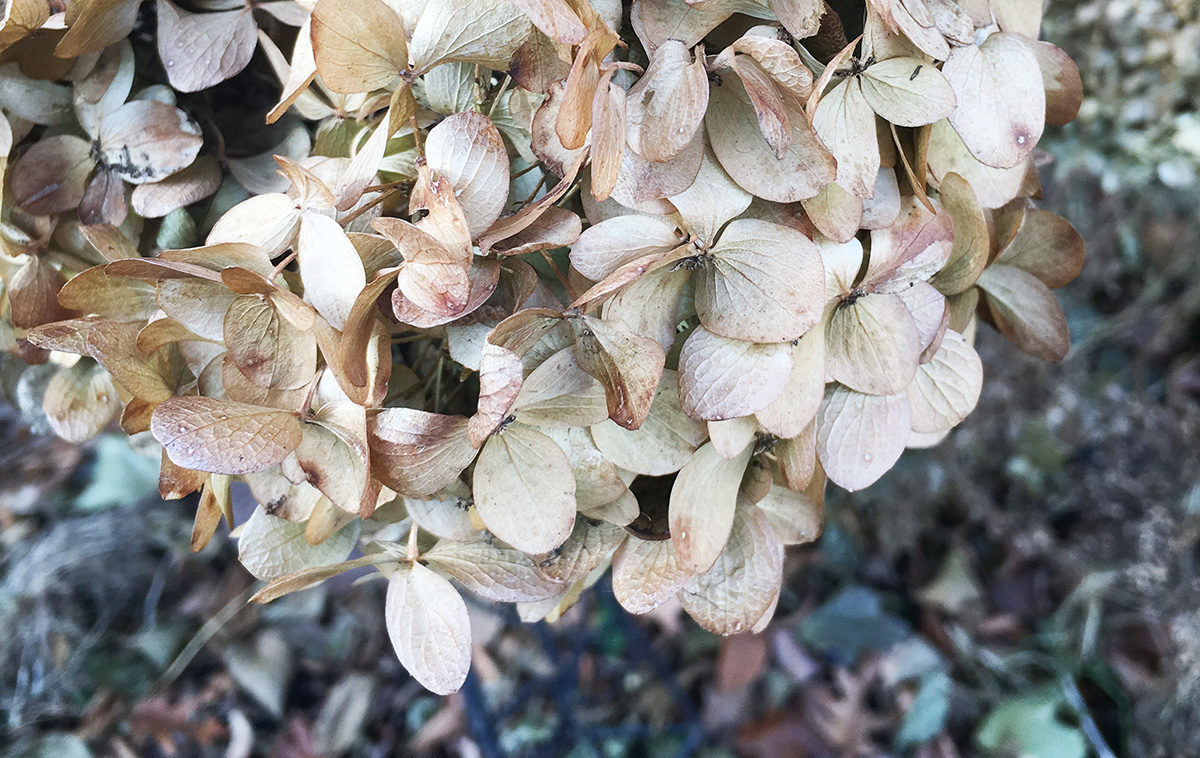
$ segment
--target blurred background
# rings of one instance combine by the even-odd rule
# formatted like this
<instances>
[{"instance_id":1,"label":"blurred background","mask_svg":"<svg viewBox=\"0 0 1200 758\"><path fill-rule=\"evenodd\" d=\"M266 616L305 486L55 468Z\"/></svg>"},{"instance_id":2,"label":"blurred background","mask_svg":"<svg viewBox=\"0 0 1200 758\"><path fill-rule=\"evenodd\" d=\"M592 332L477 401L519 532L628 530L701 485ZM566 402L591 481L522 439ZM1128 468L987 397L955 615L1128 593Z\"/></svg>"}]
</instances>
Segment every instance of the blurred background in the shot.
<instances>
[{"instance_id":1,"label":"blurred background","mask_svg":"<svg viewBox=\"0 0 1200 758\"><path fill-rule=\"evenodd\" d=\"M978 408L941 447L908 453L881 483L853 496L831 490L825 535L814 545L789 551L786 584L775 621L762 635L720 639L700 630L673 607L635 618L621 611L603 582L558 624L521 625L508 610L474 607L477 654L468 686L451 698L432 697L404 673L388 644L383 621L383 583L345 577L264 607L245 605L253 583L224 534L198 556L187 551L194 504L160 502L154 494L158 459L107 435L81 450L30 427L20 382L0 409L0 749L13 756L486 756L923 756L1021 755L1051 758L1196 755L1200 720L1200 447L1196 446L1200 409L1200 177L1200 4L1194 0L1051 0L1043 34L1078 61L1087 97L1077 122L1047 134L1044 206L1072 220L1087 241L1088 261L1081 277L1061 292L1075 345L1062 365L1044 365L1020 354L990 330L979 333L987 380Z\"/></svg>"}]
</instances>

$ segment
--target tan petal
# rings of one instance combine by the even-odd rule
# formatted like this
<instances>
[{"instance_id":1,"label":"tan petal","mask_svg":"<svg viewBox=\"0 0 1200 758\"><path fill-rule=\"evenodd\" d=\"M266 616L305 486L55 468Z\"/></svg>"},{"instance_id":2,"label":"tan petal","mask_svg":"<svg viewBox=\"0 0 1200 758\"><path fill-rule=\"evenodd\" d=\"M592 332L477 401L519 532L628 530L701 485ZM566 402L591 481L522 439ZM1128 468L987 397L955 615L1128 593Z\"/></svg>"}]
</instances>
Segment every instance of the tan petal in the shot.
<instances>
[{"instance_id":1,"label":"tan petal","mask_svg":"<svg viewBox=\"0 0 1200 758\"><path fill-rule=\"evenodd\" d=\"M532 28L527 17L506 0L481 0L467 4L454 0L428 0L413 31L410 43L411 61L418 71L428 70L438 63L462 61L480 64L496 70L505 70L513 54L528 37Z\"/></svg>"},{"instance_id":2,"label":"tan petal","mask_svg":"<svg viewBox=\"0 0 1200 758\"><path fill-rule=\"evenodd\" d=\"M241 536L238 542L239 560L247 570L257 578L268 580L319 567L337 564L346 559L356 543L359 530L357 524L347 526L317 545L310 544L305 538L306 524L290 521L270 515L258 507L242 527Z\"/></svg>"},{"instance_id":3,"label":"tan petal","mask_svg":"<svg viewBox=\"0 0 1200 758\"><path fill-rule=\"evenodd\" d=\"M670 38L656 49L645 73L628 92L629 144L639 155L653 162L662 162L677 156L690 141L703 120L708 101L709 88L703 60L697 58L693 61L691 53L682 42Z\"/></svg>"},{"instance_id":4,"label":"tan petal","mask_svg":"<svg viewBox=\"0 0 1200 758\"><path fill-rule=\"evenodd\" d=\"M226 348L240 371L249 379L268 389L297 389L310 383L316 370L317 347L315 338L311 332L300 330L281 316L268 299L255 295L242 295L235 299L225 313L223 331Z\"/></svg>"},{"instance_id":5,"label":"tan petal","mask_svg":"<svg viewBox=\"0 0 1200 758\"><path fill-rule=\"evenodd\" d=\"M463 210L472 237L477 237L495 222L506 204L509 186L508 156L499 132L488 117L479 113L470 112L451 115L430 130L425 141L425 156L430 169L450 182Z\"/></svg>"},{"instance_id":6,"label":"tan petal","mask_svg":"<svg viewBox=\"0 0 1200 758\"><path fill-rule=\"evenodd\" d=\"M956 173L966 180L976 193L980 205L986 209L1000 208L1021 193L1029 166L1028 160L1010 168L998 169L981 163L971 153L948 121L939 121L932 126L928 151L930 171L936 179L940 180L950 173Z\"/></svg>"},{"instance_id":7,"label":"tan petal","mask_svg":"<svg viewBox=\"0 0 1200 758\"><path fill-rule=\"evenodd\" d=\"M1015 236L1004 248L996 258L995 263L1014 266L1034 275L1047 286L1053 288L1063 287L1080 274L1084 261L1084 243L1078 232L1063 218L1051 212L1038 209L1027 209L1023 215Z\"/></svg>"},{"instance_id":8,"label":"tan petal","mask_svg":"<svg viewBox=\"0 0 1200 758\"><path fill-rule=\"evenodd\" d=\"M553 426L591 426L608 417L604 388L597 380L585 372L574 357L574 347L562 349L550 356L528 375L512 408L520 421L530 424Z\"/></svg>"},{"instance_id":9,"label":"tan petal","mask_svg":"<svg viewBox=\"0 0 1200 758\"><path fill-rule=\"evenodd\" d=\"M638 429L648 414L663 371L665 352L655 340L633 333L622 321L582 316L572 322L576 335L575 357L581 367L604 385L610 419L626 429Z\"/></svg>"},{"instance_id":10,"label":"tan petal","mask_svg":"<svg viewBox=\"0 0 1200 758\"><path fill-rule=\"evenodd\" d=\"M748 446L736 458L724 459L710 442L700 447L689 462L680 471L671 490L669 510L670 531L681 566L690 572L705 571L712 565L725 546L733 522L738 489L754 448Z\"/></svg>"},{"instance_id":11,"label":"tan petal","mask_svg":"<svg viewBox=\"0 0 1200 758\"><path fill-rule=\"evenodd\" d=\"M468 437L473 447L479 448L486 439L507 418L521 388L523 377L523 368L519 357L505 348L486 342L482 348L479 367L479 380L480 386L477 412L469 420Z\"/></svg>"},{"instance_id":12,"label":"tan petal","mask_svg":"<svg viewBox=\"0 0 1200 758\"><path fill-rule=\"evenodd\" d=\"M1034 42L1031 47L1038 61L1046 91L1046 124L1054 126L1063 126L1075 118L1082 104L1083 88L1079 70L1070 57L1063 50L1048 42Z\"/></svg>"},{"instance_id":13,"label":"tan petal","mask_svg":"<svg viewBox=\"0 0 1200 758\"><path fill-rule=\"evenodd\" d=\"M559 446L547 436L531 428L519 425L509 425L491 437L481 451L473 472L473 491L479 515L487 526L498 538L527 553L544 553L559 547L573 530L576 509L575 480L569 461Z\"/></svg>"},{"instance_id":14,"label":"tan petal","mask_svg":"<svg viewBox=\"0 0 1200 758\"><path fill-rule=\"evenodd\" d=\"M119 393L108 372L91 360L82 359L69 368L60 369L46 387L43 402L46 419L54 433L63 439L73 443L82 443L94 437L110 422L122 405Z\"/></svg>"},{"instance_id":15,"label":"tan petal","mask_svg":"<svg viewBox=\"0 0 1200 758\"><path fill-rule=\"evenodd\" d=\"M773 486L767 496L755 504L762 511L775 534L783 545L807 544L815 541L823 531L824 519L823 510L803 494L778 486Z\"/></svg>"},{"instance_id":16,"label":"tan petal","mask_svg":"<svg viewBox=\"0 0 1200 758\"><path fill-rule=\"evenodd\" d=\"M941 181L941 202L952 219L954 234L953 248L948 263L929 281L947 296L957 294L972 286L988 263L989 247L989 236L987 220L970 184L956 173L947 173Z\"/></svg>"},{"instance_id":17,"label":"tan petal","mask_svg":"<svg viewBox=\"0 0 1200 758\"><path fill-rule=\"evenodd\" d=\"M731 179L710 151L706 151L700 169L690 187L681 193L673 195L669 198L678 213L686 231L709 246L716 242L718 233L728 222L743 213L749 206L752 198ZM634 240L642 240L642 235L627 237L625 244L629 245Z\"/></svg>"},{"instance_id":18,"label":"tan petal","mask_svg":"<svg viewBox=\"0 0 1200 758\"><path fill-rule=\"evenodd\" d=\"M393 8L380 0L320 0L313 6L311 28L312 48L318 72L325 85L336 93L363 93L389 86L408 65L408 53L403 25Z\"/></svg>"},{"instance_id":19,"label":"tan petal","mask_svg":"<svg viewBox=\"0 0 1200 758\"><path fill-rule=\"evenodd\" d=\"M775 202L794 202L813 196L836 176L836 163L803 117L792 117L790 144L783 158L776 158L774 150L761 134L749 98L739 80L728 76L721 86L712 88L706 120L706 128L713 150L723 167L738 184L753 195Z\"/></svg>"},{"instance_id":20,"label":"tan petal","mask_svg":"<svg viewBox=\"0 0 1200 758\"><path fill-rule=\"evenodd\" d=\"M562 44L577 45L583 42L587 35L587 29L565 0L513 0L513 4L529 17L535 26L548 37Z\"/></svg>"},{"instance_id":21,"label":"tan petal","mask_svg":"<svg viewBox=\"0 0 1200 758\"><path fill-rule=\"evenodd\" d=\"M210 157L203 157L194 162L191 166L156 183L138 185L133 191L131 199L134 210L144 218L159 218L173 211L208 197L217 191L221 183L220 167L215 159Z\"/></svg>"},{"instance_id":22,"label":"tan petal","mask_svg":"<svg viewBox=\"0 0 1200 758\"><path fill-rule=\"evenodd\" d=\"M69 135L58 135L42 139L29 148L10 168L10 184L14 202L28 212L39 215L52 215L76 208L83 197L88 178L95 164L91 156L89 143L81 138Z\"/></svg>"},{"instance_id":23,"label":"tan petal","mask_svg":"<svg viewBox=\"0 0 1200 758\"><path fill-rule=\"evenodd\" d=\"M612 218L591 226L584 230L570 252L571 265L587 278L598 281L610 275L622 265L636 259L675 248L682 242L676 232L676 224L667 217L628 215Z\"/></svg>"},{"instance_id":24,"label":"tan petal","mask_svg":"<svg viewBox=\"0 0 1200 758\"><path fill-rule=\"evenodd\" d=\"M372 461L372 474L390 488L406 495L423 495L436 492L452 483L476 455L467 438L467 418L431 413L408 408L387 408L368 420L368 438Z\"/></svg>"},{"instance_id":25,"label":"tan petal","mask_svg":"<svg viewBox=\"0 0 1200 758\"><path fill-rule=\"evenodd\" d=\"M180 397L166 400L154 411L151 430L175 464L189 468L217 473L238 474L265 469L277 464L301 443L300 421L292 414L272 409L203 397Z\"/></svg>"},{"instance_id":26,"label":"tan petal","mask_svg":"<svg viewBox=\"0 0 1200 758\"><path fill-rule=\"evenodd\" d=\"M749 631L772 608L782 582L783 547L762 512L743 499L738 504L726 547L707 572L690 577L679 591L679 597L685 611L704 628L714 633L728 635Z\"/></svg>"},{"instance_id":27,"label":"tan petal","mask_svg":"<svg viewBox=\"0 0 1200 758\"><path fill-rule=\"evenodd\" d=\"M755 414L760 425L773 435L786 439L800 434L813 420L823 399L826 376L826 350L824 330L814 329L801 338L792 351L793 367L786 386L780 397L771 404Z\"/></svg>"},{"instance_id":28,"label":"tan petal","mask_svg":"<svg viewBox=\"0 0 1200 758\"><path fill-rule=\"evenodd\" d=\"M626 90L611 82L612 71L602 77L592 103L592 117L591 180L590 193L597 200L604 200L610 196L619 176L622 158L626 148L627 102Z\"/></svg>"},{"instance_id":29,"label":"tan petal","mask_svg":"<svg viewBox=\"0 0 1200 758\"><path fill-rule=\"evenodd\" d=\"M1043 360L1058 361L1065 357L1070 347L1069 332L1065 316L1052 291L1032 274L1013 266L991 264L980 277L977 284L984 292L988 310L996 326L1016 347Z\"/></svg>"}]
</instances>

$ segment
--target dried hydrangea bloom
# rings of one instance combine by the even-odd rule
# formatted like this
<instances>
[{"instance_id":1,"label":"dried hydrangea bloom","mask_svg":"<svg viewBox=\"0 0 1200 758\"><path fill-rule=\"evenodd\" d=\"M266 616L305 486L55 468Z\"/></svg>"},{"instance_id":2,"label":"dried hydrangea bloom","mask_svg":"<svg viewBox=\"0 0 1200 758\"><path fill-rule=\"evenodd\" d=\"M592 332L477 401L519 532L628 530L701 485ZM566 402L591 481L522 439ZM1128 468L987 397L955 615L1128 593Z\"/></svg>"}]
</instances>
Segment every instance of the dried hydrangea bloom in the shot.
<instances>
[{"instance_id":1,"label":"dried hydrangea bloom","mask_svg":"<svg viewBox=\"0 0 1200 758\"><path fill-rule=\"evenodd\" d=\"M1037 207L1036 145L1046 126L1067 123L1080 108L1079 73L1060 49L1038 39L1039 7L1011 0L870 0L859 18L842 17L821 0L633 0L398 0L286 0L195 12L158 0L153 45L134 35L138 1L76 0L58 21L40 0L14 0L0 34L0 157L7 180L0 219L0 349L36 365L18 400L66 439L83 442L115 420L129 435L148 431L162 446L160 493L168 499L200 493L191 547L202 550L223 519L233 526L230 485L243 481L261 506L240 526L239 559L265 586L254 599L263 603L353 568L371 566L387 579L386 626L401 663L432 692L454 692L466 677L472 640L462 589L487 601L515 603L523 620L556 619L608 569L620 604L642 614L675 596L701 626L724 635L765 628L783 583L783 548L819 538L826 483L857 491L886 474L907 448L937 444L974 409L984 380L973 338L982 321L1037 358L1060 360L1070 348L1066 322L1053 292L1080 273L1084 246L1066 221ZM235 79L258 49L280 88L248 120Z\"/></svg>"}]
</instances>

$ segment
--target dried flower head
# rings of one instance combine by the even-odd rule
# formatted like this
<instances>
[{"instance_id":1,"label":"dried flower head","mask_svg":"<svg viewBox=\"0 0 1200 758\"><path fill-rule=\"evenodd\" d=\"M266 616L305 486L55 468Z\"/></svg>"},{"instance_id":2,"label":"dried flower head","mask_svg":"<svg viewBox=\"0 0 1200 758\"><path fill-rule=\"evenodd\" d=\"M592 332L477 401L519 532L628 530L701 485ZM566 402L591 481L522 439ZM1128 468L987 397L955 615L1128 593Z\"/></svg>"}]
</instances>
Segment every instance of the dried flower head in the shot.
<instances>
[{"instance_id":1,"label":"dried flower head","mask_svg":"<svg viewBox=\"0 0 1200 758\"><path fill-rule=\"evenodd\" d=\"M780 595L784 548L819 537L825 486L869 487L909 448L936 444L972 411L983 374L972 340L981 320L1036 357L1060 360L1070 343L1054 292L1080 272L1083 243L1066 221L1037 207L1036 145L1045 127L1073 119L1081 98L1078 71L1058 47L1038 41L1039 5L1013 0L868 0L861 18L843 18L822 0L390 0L181 5L156 0L154 46L136 34L139 0L74 0L59 17L45 0L13 0L0 33L0 153L6 178L0 222L0 348L42 368L27 383L55 433L82 442L116 419L129 435L149 432L162 446L160 493L169 499L200 493L192 547L202 550L223 517L232 526L231 487L246 486L261 506L240 528L240 560L267 585L254 599L262 603L355 567L373 566L388 580L386 623L400 661L428 689L447 694L462 685L470 660L470 626L461 587L486 600L516 603L523 619L557 618L611 566L615 596L633 613L645 613L674 595L703 627L725 635L764 628ZM241 74L259 47L281 90L274 102L257 102Z\"/></svg>"}]
</instances>

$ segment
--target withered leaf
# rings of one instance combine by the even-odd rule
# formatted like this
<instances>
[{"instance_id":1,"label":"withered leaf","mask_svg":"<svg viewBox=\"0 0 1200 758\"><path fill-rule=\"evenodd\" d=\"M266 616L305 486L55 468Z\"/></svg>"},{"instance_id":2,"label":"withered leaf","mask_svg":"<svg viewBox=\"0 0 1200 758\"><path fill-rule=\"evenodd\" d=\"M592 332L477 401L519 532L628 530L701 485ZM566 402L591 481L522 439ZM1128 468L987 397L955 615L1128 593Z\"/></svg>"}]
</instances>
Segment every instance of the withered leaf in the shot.
<instances>
[{"instance_id":1,"label":"withered leaf","mask_svg":"<svg viewBox=\"0 0 1200 758\"><path fill-rule=\"evenodd\" d=\"M610 419L629 430L639 428L648 414L663 371L666 355L657 342L632 332L621 321L609 321L587 316L581 316L571 322L576 334L575 357L581 367L604 385Z\"/></svg>"},{"instance_id":2,"label":"withered leaf","mask_svg":"<svg viewBox=\"0 0 1200 758\"><path fill-rule=\"evenodd\" d=\"M475 456L475 451L467 439L467 418L433 413L407 408L387 408L368 419L368 438L372 462L372 474L387 486L405 495L424 495L436 492L453 482Z\"/></svg>"}]
</instances>

